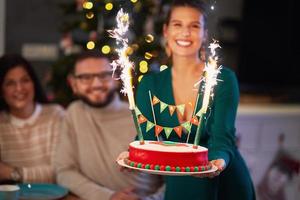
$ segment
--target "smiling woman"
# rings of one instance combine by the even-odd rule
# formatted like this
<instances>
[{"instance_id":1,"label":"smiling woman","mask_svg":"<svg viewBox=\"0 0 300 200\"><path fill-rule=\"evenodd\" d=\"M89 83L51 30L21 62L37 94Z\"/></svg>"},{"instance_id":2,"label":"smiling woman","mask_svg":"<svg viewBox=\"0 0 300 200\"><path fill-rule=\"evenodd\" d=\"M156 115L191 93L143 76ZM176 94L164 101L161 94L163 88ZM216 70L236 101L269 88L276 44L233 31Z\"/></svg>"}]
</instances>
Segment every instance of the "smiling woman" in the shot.
<instances>
[{"instance_id":1,"label":"smiling woman","mask_svg":"<svg viewBox=\"0 0 300 200\"><path fill-rule=\"evenodd\" d=\"M145 118L155 125L154 129L149 128L150 122L140 124L145 140L156 140L156 136L159 135L159 140L186 143L194 143L197 137L197 126L201 126L197 122L193 123L194 119L201 121L196 115L202 107L202 101L197 99L203 99L204 93L200 88L198 95L195 85L204 75L205 65L209 60L205 54L207 35L207 6L202 0L174 0L163 28L163 32L167 45L166 47L169 54L172 66L158 73L149 74L144 76L137 88L136 99L137 106ZM235 144L236 139L235 132L235 122L236 114L239 98L239 94L236 76L229 68L223 66L217 78L221 80L214 89L214 97L209 106L209 111L204 118L205 118L203 131L201 131L200 144L208 149L208 160L217 167L217 171L212 175L210 179L199 176L168 176L164 178L166 183L165 200L189 199L190 200L242 200L255 200L255 193L251 178L245 163L240 154ZM176 108L181 105L185 106L183 112L163 112L161 107L155 105L153 109L154 100L149 99L149 91L158 99L159 99L167 105L172 105ZM189 128L182 129L182 124L191 122ZM164 127L160 134L156 131L159 126ZM178 126L182 131L175 131ZM202 87L202 83L198 86Z\"/></svg>"},{"instance_id":2,"label":"smiling woman","mask_svg":"<svg viewBox=\"0 0 300 200\"><path fill-rule=\"evenodd\" d=\"M12 181L17 182L54 182L54 172L52 164L52 158L55 147L61 120L64 112L60 106L47 104L47 100L35 73L29 62L19 55L5 55L0 58L0 182Z\"/></svg>"}]
</instances>

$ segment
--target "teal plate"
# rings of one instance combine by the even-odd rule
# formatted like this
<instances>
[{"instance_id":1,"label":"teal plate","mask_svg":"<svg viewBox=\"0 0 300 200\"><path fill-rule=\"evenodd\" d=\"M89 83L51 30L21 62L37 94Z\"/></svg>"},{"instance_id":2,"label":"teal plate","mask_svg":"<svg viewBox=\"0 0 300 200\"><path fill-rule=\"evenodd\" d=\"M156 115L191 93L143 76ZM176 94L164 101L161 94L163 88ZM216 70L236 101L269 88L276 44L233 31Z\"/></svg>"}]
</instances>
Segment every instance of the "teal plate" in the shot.
<instances>
[{"instance_id":1,"label":"teal plate","mask_svg":"<svg viewBox=\"0 0 300 200\"><path fill-rule=\"evenodd\" d=\"M53 200L61 198L67 195L68 194L68 190L65 188L61 186L54 184L45 184L33 183L31 184L21 184L19 185L20 189L19 199L22 200Z\"/></svg>"}]
</instances>

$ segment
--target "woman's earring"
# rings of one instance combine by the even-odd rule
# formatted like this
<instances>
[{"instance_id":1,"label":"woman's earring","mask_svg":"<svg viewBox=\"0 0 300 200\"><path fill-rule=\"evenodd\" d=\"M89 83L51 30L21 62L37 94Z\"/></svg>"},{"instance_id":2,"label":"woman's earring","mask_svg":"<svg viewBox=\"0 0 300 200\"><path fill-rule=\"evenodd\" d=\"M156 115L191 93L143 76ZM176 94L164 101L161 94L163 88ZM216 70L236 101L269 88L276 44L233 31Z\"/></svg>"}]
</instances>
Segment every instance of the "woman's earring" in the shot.
<instances>
[{"instance_id":1,"label":"woman's earring","mask_svg":"<svg viewBox=\"0 0 300 200\"><path fill-rule=\"evenodd\" d=\"M205 62L206 58L206 51L204 47L201 47L200 50L200 60L204 62Z\"/></svg>"}]
</instances>

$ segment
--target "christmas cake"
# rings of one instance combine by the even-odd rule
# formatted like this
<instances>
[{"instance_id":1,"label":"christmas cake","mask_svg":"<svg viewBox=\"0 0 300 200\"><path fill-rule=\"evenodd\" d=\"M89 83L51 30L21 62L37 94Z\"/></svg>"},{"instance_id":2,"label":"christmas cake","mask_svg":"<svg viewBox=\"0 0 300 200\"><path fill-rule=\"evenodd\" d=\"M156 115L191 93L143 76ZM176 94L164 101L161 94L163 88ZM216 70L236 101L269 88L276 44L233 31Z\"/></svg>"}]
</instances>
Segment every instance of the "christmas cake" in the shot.
<instances>
[{"instance_id":1,"label":"christmas cake","mask_svg":"<svg viewBox=\"0 0 300 200\"><path fill-rule=\"evenodd\" d=\"M129 155L128 159L125 159L125 163L133 167L144 169L165 171L184 172L198 172L203 171L210 170L212 166L211 165L208 160L208 149L202 146L198 146L194 149L192 144L184 143L179 143L167 141L162 142L154 141L146 141L142 145L139 141L135 141L129 144Z\"/></svg>"}]
</instances>

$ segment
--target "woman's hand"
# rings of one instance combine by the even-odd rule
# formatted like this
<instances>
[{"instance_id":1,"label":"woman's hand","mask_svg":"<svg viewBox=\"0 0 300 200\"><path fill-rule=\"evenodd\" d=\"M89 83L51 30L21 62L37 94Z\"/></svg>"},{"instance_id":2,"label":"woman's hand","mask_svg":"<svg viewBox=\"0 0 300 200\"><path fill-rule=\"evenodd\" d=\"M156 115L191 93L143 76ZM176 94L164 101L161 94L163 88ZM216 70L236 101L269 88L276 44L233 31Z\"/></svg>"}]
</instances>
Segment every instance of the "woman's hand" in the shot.
<instances>
[{"instance_id":1,"label":"woman's hand","mask_svg":"<svg viewBox=\"0 0 300 200\"><path fill-rule=\"evenodd\" d=\"M211 164L217 167L217 170L215 172L211 173L209 177L212 178L219 175L226 167L226 163L224 159L218 159L210 161Z\"/></svg>"},{"instance_id":2,"label":"woman's hand","mask_svg":"<svg viewBox=\"0 0 300 200\"><path fill-rule=\"evenodd\" d=\"M14 168L0 161L0 181L9 180L11 179L10 174L12 173L13 169Z\"/></svg>"},{"instance_id":3,"label":"woman's hand","mask_svg":"<svg viewBox=\"0 0 300 200\"><path fill-rule=\"evenodd\" d=\"M193 176L201 178L209 177L207 178L213 178L219 175L226 167L226 163L224 159L217 159L215 160L210 161L211 164L217 167L217 170L214 172L210 173L206 173L195 175L193 175Z\"/></svg>"}]
</instances>

